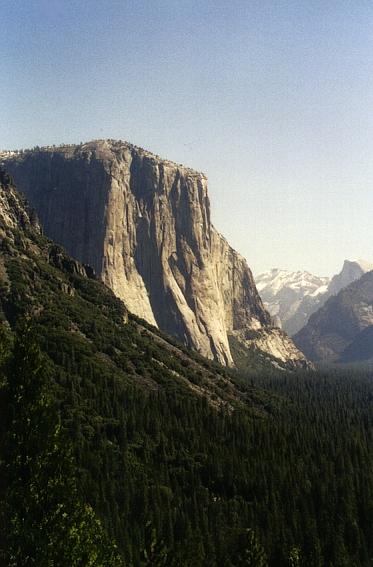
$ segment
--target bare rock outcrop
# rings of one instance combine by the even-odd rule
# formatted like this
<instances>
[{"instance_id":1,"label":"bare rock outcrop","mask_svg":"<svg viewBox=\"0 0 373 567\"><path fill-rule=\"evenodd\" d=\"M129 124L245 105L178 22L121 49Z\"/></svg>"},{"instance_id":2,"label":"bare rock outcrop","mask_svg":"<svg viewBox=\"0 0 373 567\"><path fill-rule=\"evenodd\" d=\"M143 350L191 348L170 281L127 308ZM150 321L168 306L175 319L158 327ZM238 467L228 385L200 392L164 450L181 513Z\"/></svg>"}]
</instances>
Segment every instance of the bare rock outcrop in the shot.
<instances>
[{"instance_id":1,"label":"bare rock outcrop","mask_svg":"<svg viewBox=\"0 0 373 567\"><path fill-rule=\"evenodd\" d=\"M373 271L369 271L343 289L336 295L331 296L321 309L311 316L306 326L294 336L294 341L307 355L313 361L326 364L335 363L360 363L373 362Z\"/></svg>"},{"instance_id":2,"label":"bare rock outcrop","mask_svg":"<svg viewBox=\"0 0 373 567\"><path fill-rule=\"evenodd\" d=\"M287 337L279 348L280 334L273 329L271 317L264 308L245 259L232 249L211 223L206 177L201 173L165 160L125 142L106 140L74 146L39 148L17 153L5 153L0 156L21 190L35 208L47 235L64 246L71 255L90 266L124 303L130 311L179 339L205 356L227 365L233 364L229 341L229 334L250 330L261 331L261 349L271 348L273 341L263 339L263 334L276 333L276 347L285 361L306 361Z\"/></svg>"}]
</instances>

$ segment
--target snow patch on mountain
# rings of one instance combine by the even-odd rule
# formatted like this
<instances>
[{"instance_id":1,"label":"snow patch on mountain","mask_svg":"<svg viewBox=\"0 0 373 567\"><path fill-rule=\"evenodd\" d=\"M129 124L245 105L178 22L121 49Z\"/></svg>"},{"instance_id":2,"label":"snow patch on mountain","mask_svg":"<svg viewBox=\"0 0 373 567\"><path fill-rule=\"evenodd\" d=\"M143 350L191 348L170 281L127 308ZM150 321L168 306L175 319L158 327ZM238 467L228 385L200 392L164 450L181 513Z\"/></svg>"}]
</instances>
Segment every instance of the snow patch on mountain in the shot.
<instances>
[{"instance_id":1,"label":"snow patch on mountain","mask_svg":"<svg viewBox=\"0 0 373 567\"><path fill-rule=\"evenodd\" d=\"M298 271L294 272L276 268L261 274L256 277L257 288L268 311L275 319L277 324L282 327L291 337L298 332L307 322L311 314L318 310L331 295L335 295L342 289L362 276L366 272L373 270L373 264L365 260L345 260L341 272L332 278L316 276L307 271Z\"/></svg>"}]
</instances>

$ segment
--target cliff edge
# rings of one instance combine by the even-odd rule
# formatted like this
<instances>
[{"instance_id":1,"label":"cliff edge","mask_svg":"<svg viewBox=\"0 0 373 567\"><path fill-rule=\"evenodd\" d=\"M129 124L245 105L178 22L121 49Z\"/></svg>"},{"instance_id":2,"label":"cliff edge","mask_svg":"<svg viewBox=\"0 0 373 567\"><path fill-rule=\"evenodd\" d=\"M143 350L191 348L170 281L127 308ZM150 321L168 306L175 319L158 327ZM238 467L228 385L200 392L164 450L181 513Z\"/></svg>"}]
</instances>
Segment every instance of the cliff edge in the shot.
<instances>
[{"instance_id":1,"label":"cliff edge","mask_svg":"<svg viewBox=\"0 0 373 567\"><path fill-rule=\"evenodd\" d=\"M0 158L20 189L35 208L47 236L64 246L70 254L93 269L124 303L130 311L177 338L203 355L226 365L233 365L229 336L243 337L248 346L272 353L270 335L276 334L276 353L281 352L283 362L303 366L307 365L306 360L287 337L273 328L271 317L264 308L249 268L244 258L236 252L212 225L206 178L203 174L161 158L126 142L109 140L100 140L84 144L42 148L17 152L2 152ZM258 344L252 339L259 334L261 338Z\"/></svg>"}]
</instances>

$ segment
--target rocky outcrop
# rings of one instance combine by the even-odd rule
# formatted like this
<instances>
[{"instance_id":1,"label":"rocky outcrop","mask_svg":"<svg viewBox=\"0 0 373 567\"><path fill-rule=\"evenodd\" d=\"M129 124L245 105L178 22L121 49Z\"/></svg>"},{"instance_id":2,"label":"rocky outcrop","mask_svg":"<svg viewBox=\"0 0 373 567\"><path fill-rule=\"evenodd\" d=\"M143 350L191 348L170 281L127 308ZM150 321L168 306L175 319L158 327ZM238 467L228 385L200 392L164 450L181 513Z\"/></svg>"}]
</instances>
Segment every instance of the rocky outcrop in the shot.
<instances>
[{"instance_id":1,"label":"rocky outcrop","mask_svg":"<svg viewBox=\"0 0 373 567\"><path fill-rule=\"evenodd\" d=\"M373 320L373 272L370 271L335 295L329 298L325 305L310 317L308 324L298 333L294 337L294 341L311 360L324 363L345 362L361 362L366 360L373 359L373 344L372 340Z\"/></svg>"},{"instance_id":2,"label":"rocky outcrop","mask_svg":"<svg viewBox=\"0 0 373 567\"><path fill-rule=\"evenodd\" d=\"M35 214L27 205L25 201L18 192L13 188L11 176L0 167L0 220L4 226L8 226L14 229L19 228L24 229L33 228L38 233L42 232L40 226Z\"/></svg>"},{"instance_id":3,"label":"rocky outcrop","mask_svg":"<svg viewBox=\"0 0 373 567\"><path fill-rule=\"evenodd\" d=\"M245 261L212 226L206 178L203 174L160 158L128 143L111 141L96 141L84 145L37 149L20 153L8 153L1 156L20 189L36 209L47 235L64 246L70 254L92 267L101 278L124 302L130 311L178 338L204 355L230 366L233 362L228 339L230 334L242 330L261 330L269 334L273 331L271 318L264 308L255 286L251 272ZM288 359L293 359L294 353L290 348ZM296 358L303 358L297 350Z\"/></svg>"},{"instance_id":4,"label":"rocky outcrop","mask_svg":"<svg viewBox=\"0 0 373 567\"><path fill-rule=\"evenodd\" d=\"M358 260L345 260L341 271L333 277L328 287L327 292L327 297L338 294L341 290L360 278L363 274L373 270L373 264L365 260L360 259Z\"/></svg>"},{"instance_id":5,"label":"rocky outcrop","mask_svg":"<svg viewBox=\"0 0 373 567\"><path fill-rule=\"evenodd\" d=\"M274 269L259 275L255 278L257 287L266 308L276 320L278 325L282 327L289 335L293 336L305 326L311 315L324 305L328 298L334 295L367 272L373 269L373 264L363 260L345 260L341 271L331 278L316 276L306 271L291 272L286 270Z\"/></svg>"},{"instance_id":6,"label":"rocky outcrop","mask_svg":"<svg viewBox=\"0 0 373 567\"><path fill-rule=\"evenodd\" d=\"M86 265L82 265L79 261L69 257L66 253L64 249L57 245L51 243L46 251L39 249L33 240L38 236L42 236L42 229L34 210L29 205L22 195L17 191L9 174L0 167L0 244L9 252L14 253L17 247L21 249L25 249L29 248L39 255L42 254L47 263L69 274L77 274L83 277L97 279L91 267Z\"/></svg>"},{"instance_id":7,"label":"rocky outcrop","mask_svg":"<svg viewBox=\"0 0 373 567\"><path fill-rule=\"evenodd\" d=\"M298 349L286 333L279 328L273 328L269 329L264 328L253 331L244 330L234 331L229 335L230 343L234 345L233 340L238 341L241 351L250 360L253 354L259 356L263 362L270 362L272 366L282 369L294 369L299 368L310 369L314 367L304 356L302 352ZM239 368L248 368L248 364L242 364L241 356L233 359Z\"/></svg>"}]
</instances>

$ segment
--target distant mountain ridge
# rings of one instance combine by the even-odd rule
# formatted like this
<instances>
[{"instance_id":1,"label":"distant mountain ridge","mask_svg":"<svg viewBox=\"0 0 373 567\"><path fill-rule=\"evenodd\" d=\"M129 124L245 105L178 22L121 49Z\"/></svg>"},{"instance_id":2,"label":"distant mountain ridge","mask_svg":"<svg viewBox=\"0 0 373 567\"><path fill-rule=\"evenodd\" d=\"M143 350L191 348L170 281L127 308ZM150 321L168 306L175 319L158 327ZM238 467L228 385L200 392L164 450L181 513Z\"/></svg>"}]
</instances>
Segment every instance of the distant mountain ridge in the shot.
<instances>
[{"instance_id":1,"label":"distant mountain ridge","mask_svg":"<svg viewBox=\"0 0 373 567\"><path fill-rule=\"evenodd\" d=\"M342 363L373 362L373 271L369 271L343 289L336 295L332 295L320 309L311 316L306 326L294 336L294 341L312 361L324 363Z\"/></svg>"},{"instance_id":2,"label":"distant mountain ridge","mask_svg":"<svg viewBox=\"0 0 373 567\"><path fill-rule=\"evenodd\" d=\"M364 260L345 260L341 272L332 278L316 276L306 271L291 272L286 270L274 269L259 275L255 278L258 290L264 302L265 306L276 321L291 337L304 327L312 314L318 310L331 296L336 294L342 289L359 278L365 273L373 269L373 264Z\"/></svg>"},{"instance_id":3,"label":"distant mountain ridge","mask_svg":"<svg viewBox=\"0 0 373 567\"><path fill-rule=\"evenodd\" d=\"M293 334L303 326L311 312L316 309L321 302L320 298L326 292L330 279L315 276L308 272L296 271L298 272L291 272L286 270L274 269L259 275L256 279L257 288L264 302L264 304L276 321L289 335Z\"/></svg>"},{"instance_id":4,"label":"distant mountain ridge","mask_svg":"<svg viewBox=\"0 0 373 567\"><path fill-rule=\"evenodd\" d=\"M335 295L345 287L349 285L354 281L360 278L363 274L373 270L373 263L367 261L362 259L356 260L345 260L343 267L340 273L335 275L332 279L329 285L328 290L328 296Z\"/></svg>"},{"instance_id":5,"label":"distant mountain ridge","mask_svg":"<svg viewBox=\"0 0 373 567\"><path fill-rule=\"evenodd\" d=\"M3 152L0 157L18 186L38 213L47 236L64 246L73 257L93 267L98 275L125 304L129 311L158 327L208 358L229 366L234 364L230 343L233 337L249 351L256 350L264 356L275 357L282 365L307 366L306 360L285 333L275 327L258 294L251 272L244 258L234 250L212 225L206 177L201 173L166 160L126 142L110 140L97 140L86 144L41 148L18 152Z\"/></svg>"},{"instance_id":6,"label":"distant mountain ridge","mask_svg":"<svg viewBox=\"0 0 373 567\"><path fill-rule=\"evenodd\" d=\"M0 172L0 326L11 342L19 315L33 313L34 334L46 365L40 366L59 412L59 424L70 442L75 474L79 477L79 494L71 493L92 509L115 542L123 561L114 563L118 566L220 567L267 564L271 567L290 565L301 553L308 565L331 565L330 558L336 558L334 565L368 566L371 555L372 488L371 413L369 402L373 389L369 375L364 379L341 380L325 373L273 373L273 368L244 376L207 360L127 312L122 302L89 270L44 236L34 213L16 191L8 175ZM22 427L4 387L3 372L0 393L0 411L0 440L4 439L11 421L10 437L16 448L18 472L11 516L20 521L3 523L4 490L9 472L6 443L0 443L2 482L0 497L2 524L0 551L18 551L14 561L0 561L1 565L46 565L44 550L51 550L53 540L45 536L46 519L51 519L61 546L66 542L59 518L64 496L55 475L48 475L50 458L37 459L47 428L38 421L28 392L34 389L35 355L23 357L15 368L25 386L22 397L33 412ZM69 531L77 545L95 540L76 537L77 529ZM13 549L1 544L19 529L19 537L12 539ZM58 455L51 453L58 473L62 475ZM37 393L42 405L49 410L49 399ZM369 560L357 561L362 546ZM95 565L109 567L108 560L101 561L93 557ZM358 527L349 546L350 526ZM31 358L30 368L23 381L22 372ZM336 462L341 464L342 475L335 476ZM58 557L56 565L73 565ZM9 383L20 379L9 372ZM37 507L38 514L26 515ZM41 500L40 490L47 492Z\"/></svg>"}]
</instances>

